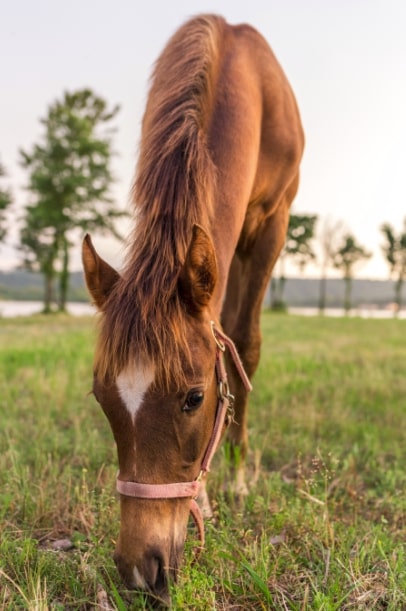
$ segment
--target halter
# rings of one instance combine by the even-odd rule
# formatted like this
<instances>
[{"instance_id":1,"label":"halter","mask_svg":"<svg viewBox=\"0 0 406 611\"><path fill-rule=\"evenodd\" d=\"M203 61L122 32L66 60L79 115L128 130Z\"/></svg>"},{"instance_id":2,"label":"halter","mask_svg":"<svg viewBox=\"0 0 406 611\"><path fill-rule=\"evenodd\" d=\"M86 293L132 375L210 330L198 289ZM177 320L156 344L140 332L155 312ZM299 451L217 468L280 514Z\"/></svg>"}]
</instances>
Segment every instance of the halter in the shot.
<instances>
[{"instance_id":1,"label":"halter","mask_svg":"<svg viewBox=\"0 0 406 611\"><path fill-rule=\"evenodd\" d=\"M211 462L222 436L223 427L232 421L234 413L233 409L234 397L230 394L224 356L227 347L229 350L236 368L247 391L251 391L252 387L233 341L227 336L216 328L215 323L211 321L212 333L216 343L216 369L218 401L214 425L211 437L202 460L199 475L195 480L188 482L182 482L163 484L147 484L117 479L116 486L118 492L122 495L135 498L152 499L185 498L190 498L190 512L197 528L201 546L204 547L204 529L202 512L195 499L199 494L202 477L210 470Z\"/></svg>"}]
</instances>

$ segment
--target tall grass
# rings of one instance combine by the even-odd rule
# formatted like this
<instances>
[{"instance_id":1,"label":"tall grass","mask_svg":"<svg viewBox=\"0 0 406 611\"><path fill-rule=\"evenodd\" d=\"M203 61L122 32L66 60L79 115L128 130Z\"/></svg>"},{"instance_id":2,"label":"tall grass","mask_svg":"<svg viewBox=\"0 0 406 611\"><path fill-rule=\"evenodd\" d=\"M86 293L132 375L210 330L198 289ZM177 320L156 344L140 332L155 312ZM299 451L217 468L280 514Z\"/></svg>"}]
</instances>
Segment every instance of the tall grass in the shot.
<instances>
[{"instance_id":1,"label":"tall grass","mask_svg":"<svg viewBox=\"0 0 406 611\"><path fill-rule=\"evenodd\" d=\"M405 321L314 318L264 314L263 319L264 342L260 367L255 377L250 412L249 495L241 502L226 493L227 452L225 447L217 455L209 483L216 519L207 525L207 548L198 565L193 563L193 542L188 543L183 571L172 593L174 609L379 610L406 610L406 562L404 544L406 537L406 348ZM143 595L126 591L118 578L111 556L118 529L119 511L113 487L117 465L111 430L90 391L94 337L94 321L59 316L0 321L0 608L37 610L138 609L148 608Z\"/></svg>"}]
</instances>

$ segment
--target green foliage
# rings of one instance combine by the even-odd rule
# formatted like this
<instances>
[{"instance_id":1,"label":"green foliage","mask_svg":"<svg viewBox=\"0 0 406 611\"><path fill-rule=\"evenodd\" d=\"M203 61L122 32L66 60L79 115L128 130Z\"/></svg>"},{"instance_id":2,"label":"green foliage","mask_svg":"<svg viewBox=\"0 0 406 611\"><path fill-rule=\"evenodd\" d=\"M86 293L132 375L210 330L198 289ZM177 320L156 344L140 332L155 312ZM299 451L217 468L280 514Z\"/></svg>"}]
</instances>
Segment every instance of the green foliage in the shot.
<instances>
[{"instance_id":1,"label":"green foliage","mask_svg":"<svg viewBox=\"0 0 406 611\"><path fill-rule=\"evenodd\" d=\"M12 203L12 198L10 190L8 188L1 186L0 189L0 242L3 241L6 235L6 211ZM6 175L4 168L0 163L0 179L4 178Z\"/></svg>"},{"instance_id":2,"label":"green foliage","mask_svg":"<svg viewBox=\"0 0 406 611\"><path fill-rule=\"evenodd\" d=\"M371 254L362 245L358 244L354 236L350 234L346 234L343 238L334 255L333 263L336 268L342 270L344 278L351 278L353 275L353 271L356 264L361 261L371 257Z\"/></svg>"},{"instance_id":3,"label":"green foliage","mask_svg":"<svg viewBox=\"0 0 406 611\"><path fill-rule=\"evenodd\" d=\"M57 263L61 269L60 278L60 310L65 308L69 262L69 249L76 230L86 231L95 230L117 234L114 221L125 213L115 209L110 194L110 187L113 179L110 167L112 151L112 130L109 126L119 109L109 109L106 102L87 88L73 93L66 92L61 101L56 101L49 107L47 117L41 121L44 131L41 142L35 145L30 152L21 151L21 165L29 172L28 189L31 194L31 202L26 208L23 228L21 232L21 242L26 266L31 269L38 269L45 275L47 282L45 309L49 310L53 297L53 285Z\"/></svg>"},{"instance_id":4,"label":"green foliage","mask_svg":"<svg viewBox=\"0 0 406 611\"><path fill-rule=\"evenodd\" d=\"M347 312L351 309L351 298L352 286L351 282L353 277L355 265L360 262L371 257L371 254L362 245L358 244L354 236L350 234L344 235L341 243L337 248L333 255L333 266L342 271L345 282L345 286L344 307Z\"/></svg>"},{"instance_id":5,"label":"green foliage","mask_svg":"<svg viewBox=\"0 0 406 611\"><path fill-rule=\"evenodd\" d=\"M390 272L395 278L395 300L398 310L401 308L402 302L402 289L404 280L406 276L406 219L405 217L403 229L397 236L392 226L386 223L381 226L381 230L386 240L386 242L382 248L385 257L389 265Z\"/></svg>"},{"instance_id":6,"label":"green foliage","mask_svg":"<svg viewBox=\"0 0 406 611\"><path fill-rule=\"evenodd\" d=\"M298 264L300 271L303 272L307 263L315 259L315 254L313 250L311 242L314 238L315 226L318 218L317 215L301 215L291 214L289 220L286 243L285 242L284 252L288 256L292 257Z\"/></svg>"},{"instance_id":7,"label":"green foliage","mask_svg":"<svg viewBox=\"0 0 406 611\"><path fill-rule=\"evenodd\" d=\"M193 563L193 538L187 544L185 562L178 583L172 587L173 608L201 611L221 609L314 611L328 608L338 611L396 611L406 608L406 554L405 444L406 348L404 340L406 320L312 318L266 313L262 319L263 349L251 399L249 416L248 497L238 500L227 491L228 470L224 448L217 453L209 480L209 491L213 502L214 520L206 524L206 549L198 563ZM93 321L57 316L0 321L0 608L84 611L90 609L148 609L144 595L126 590L119 579L111 556L118 529L119 505L113 489L118 464L111 431L95 399L90 395L94 338ZM64 538L72 543L64 552L54 544Z\"/></svg>"}]
</instances>

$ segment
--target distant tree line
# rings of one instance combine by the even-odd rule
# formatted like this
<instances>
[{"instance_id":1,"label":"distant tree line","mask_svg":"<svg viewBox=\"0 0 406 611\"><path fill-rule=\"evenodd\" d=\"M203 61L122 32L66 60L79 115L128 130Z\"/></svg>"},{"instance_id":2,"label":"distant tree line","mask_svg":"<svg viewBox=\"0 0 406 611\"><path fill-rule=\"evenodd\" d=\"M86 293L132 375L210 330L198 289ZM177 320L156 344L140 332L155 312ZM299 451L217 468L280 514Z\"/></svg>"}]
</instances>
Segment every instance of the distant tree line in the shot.
<instances>
[{"instance_id":1,"label":"distant tree line","mask_svg":"<svg viewBox=\"0 0 406 611\"><path fill-rule=\"evenodd\" d=\"M61 98L49 106L46 116L41 121L43 130L40 140L30 150L20 151L20 163L27 173L27 201L21 221L19 246L25 269L41 272L44 278L44 313L56 308L65 311L70 272L69 267L71 247L76 244L80 233L93 230L117 236L116 221L126 213L116 208L110 194L113 178L111 169L113 121L119 110L118 106L110 108L105 100L89 89L82 89L71 93L65 92ZM343 302L346 312L351 308L352 281L356 268L371 255L341 223L326 221L318 231L319 253L317 257L314 248L318 219L317 215L291 214L286 242L278 263L278 272L272 280L272 308L279 309L284 308L284 290L286 282L285 265L287 260L293 260L302 273L310 261L318 264L320 271L319 309L323 313L326 303L326 281L329 268L339 269L344 279L345 291ZM384 240L382 250L394 280L395 294L394 299L398 309L402 307L402 289L406 274L406 218L402 230L398 231L385 222L380 229ZM0 163L0 243L4 241L7 230L7 216L14 203L4 167Z\"/></svg>"},{"instance_id":2,"label":"distant tree line","mask_svg":"<svg viewBox=\"0 0 406 611\"><path fill-rule=\"evenodd\" d=\"M315 255L314 246L316 235L317 215L291 214L285 244L279 259L278 268L280 273L276 273L271 282L271 307L276 310L286 308L283 297L286 281L285 266L287 258L294 261L302 274L308 263L312 262L317 263L321 271L319 289L319 309L322 314L326 306L326 283L328 270L334 268L341 272L344 282L343 306L347 314L352 307L352 281L354 277L356 267L361 263L371 257L371 253L362 245L358 242L353 234L345 228L343 223L326 220L319 231L319 257ZM382 248L383 254L389 266L390 277L394 279L394 290L395 314L402 308L402 290L406 275L406 217L402 229L398 232L388 223L383 224L380 228L384 241Z\"/></svg>"}]
</instances>

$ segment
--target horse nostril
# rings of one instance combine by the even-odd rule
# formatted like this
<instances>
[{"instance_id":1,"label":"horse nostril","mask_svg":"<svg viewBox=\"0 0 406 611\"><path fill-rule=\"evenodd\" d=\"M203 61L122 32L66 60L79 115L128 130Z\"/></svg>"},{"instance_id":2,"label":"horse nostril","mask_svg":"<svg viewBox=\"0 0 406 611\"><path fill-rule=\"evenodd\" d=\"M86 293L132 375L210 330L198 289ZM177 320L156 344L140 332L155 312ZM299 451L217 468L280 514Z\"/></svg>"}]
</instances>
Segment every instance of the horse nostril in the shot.
<instances>
[{"instance_id":1,"label":"horse nostril","mask_svg":"<svg viewBox=\"0 0 406 611\"><path fill-rule=\"evenodd\" d=\"M164 566L164 562L162 556L159 552L154 551L146 556L145 563L145 573L147 584L153 592L158 594L162 591L167 589L168 580L167 577L167 572Z\"/></svg>"}]
</instances>

